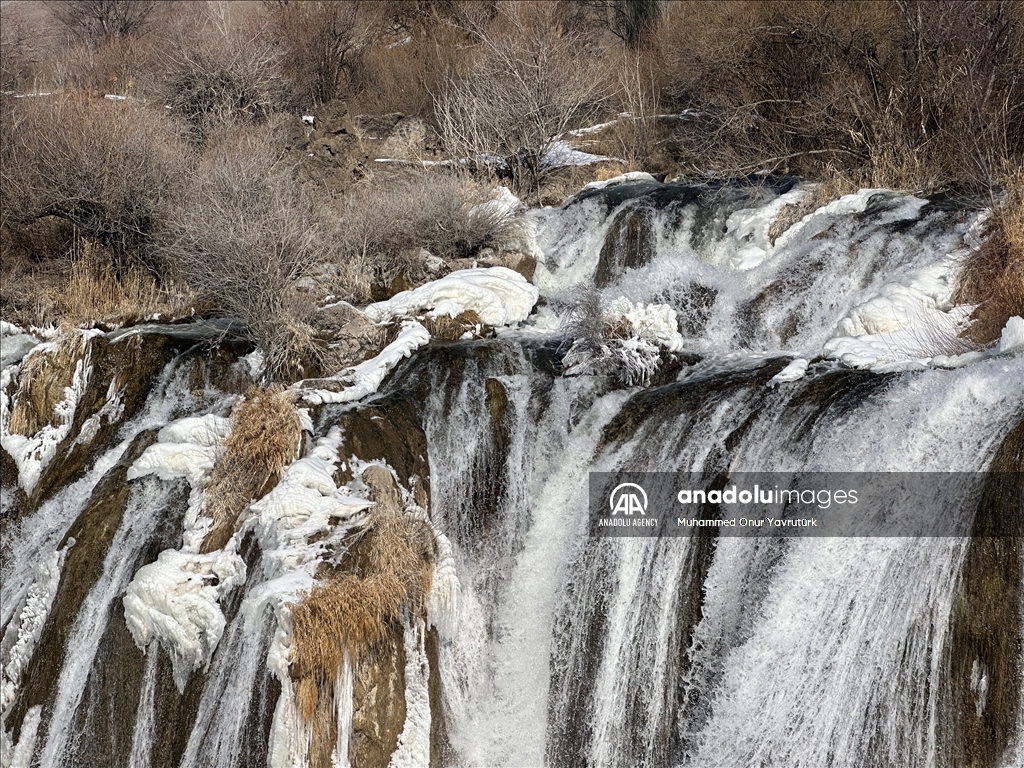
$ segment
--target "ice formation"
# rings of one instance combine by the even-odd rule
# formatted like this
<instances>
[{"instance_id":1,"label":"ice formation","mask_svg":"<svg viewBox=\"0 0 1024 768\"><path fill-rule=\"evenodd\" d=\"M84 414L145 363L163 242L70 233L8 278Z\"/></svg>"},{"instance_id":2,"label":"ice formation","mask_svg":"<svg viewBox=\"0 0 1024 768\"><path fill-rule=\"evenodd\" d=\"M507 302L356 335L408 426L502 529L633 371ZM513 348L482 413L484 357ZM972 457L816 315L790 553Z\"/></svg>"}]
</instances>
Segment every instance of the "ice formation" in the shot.
<instances>
[{"instance_id":1,"label":"ice formation","mask_svg":"<svg viewBox=\"0 0 1024 768\"><path fill-rule=\"evenodd\" d=\"M61 570L68 548L75 543L72 538L65 548L51 554L35 567L35 580L29 589L23 605L4 632L2 646L6 660L0 673L0 723L5 719L10 707L16 699L23 675L41 635L60 581Z\"/></svg>"},{"instance_id":2,"label":"ice formation","mask_svg":"<svg viewBox=\"0 0 1024 768\"><path fill-rule=\"evenodd\" d=\"M925 365L932 357L956 355L969 351L972 346L957 335L966 327L973 307L952 304L954 257L948 257L942 261L909 273L896 282L887 284L875 295L855 307L839 324L836 335L825 344L824 350L827 355L853 367L872 368L904 364Z\"/></svg>"},{"instance_id":3,"label":"ice formation","mask_svg":"<svg viewBox=\"0 0 1024 768\"><path fill-rule=\"evenodd\" d=\"M430 765L430 740L431 718L428 682L430 669L425 647L425 637L426 629L422 621L418 620L411 624L406 624L403 635L406 663L404 672L406 716L402 732L398 736L396 748L390 759L388 768L417 768Z\"/></svg>"},{"instance_id":4,"label":"ice formation","mask_svg":"<svg viewBox=\"0 0 1024 768\"><path fill-rule=\"evenodd\" d=\"M404 291L385 301L369 305L364 311L374 322L382 322L396 316L408 315L426 311L429 317L454 316L470 310L475 311L484 323L495 326L510 325L525 320L539 297L539 291L521 275L505 267L493 267L460 270L412 290Z\"/></svg>"},{"instance_id":5,"label":"ice formation","mask_svg":"<svg viewBox=\"0 0 1024 768\"><path fill-rule=\"evenodd\" d=\"M174 679L179 691L183 691L190 673L207 665L224 631L226 621L219 605L220 600L234 588L244 583L246 572L245 564L235 552L221 550L206 554L165 550L155 562L142 567L132 581L123 600L126 623L138 647L145 652L153 638L159 640L172 658Z\"/></svg>"},{"instance_id":6,"label":"ice formation","mask_svg":"<svg viewBox=\"0 0 1024 768\"><path fill-rule=\"evenodd\" d=\"M0 445L13 458L18 469L19 485L27 494L31 494L45 469L56 454L58 446L70 435L79 402L84 394L92 373L91 358L91 347L87 341L99 331L88 331L79 333L83 351L81 357L76 361L71 383L64 390L64 398L54 406L53 414L55 423L43 425L34 435L29 436L13 433L9 429L12 405L7 393L11 384L22 366L9 365L0 374ZM38 345L31 355L46 354L56 349L56 342Z\"/></svg>"},{"instance_id":7,"label":"ice formation","mask_svg":"<svg viewBox=\"0 0 1024 768\"><path fill-rule=\"evenodd\" d=\"M635 304L626 298L617 298L604 312L604 321L609 324L625 321L628 325L624 337L577 338L563 359L564 374L568 376L591 374L617 374L622 381L629 386L640 384L646 386L661 364L662 351L675 352L682 348L683 340L677 329L676 312L665 304Z\"/></svg>"},{"instance_id":8,"label":"ice formation","mask_svg":"<svg viewBox=\"0 0 1024 768\"><path fill-rule=\"evenodd\" d=\"M314 404L351 402L362 398L377 391L387 374L403 359L411 355L414 350L430 341L430 335L424 326L413 320L403 321L402 329L397 338L383 349L378 355L346 370L331 378L345 385L339 392L320 388L306 389L300 384L303 399Z\"/></svg>"},{"instance_id":9,"label":"ice formation","mask_svg":"<svg viewBox=\"0 0 1024 768\"><path fill-rule=\"evenodd\" d=\"M798 358L793 360L784 368L770 380L769 384L775 384L795 381L801 379L806 373L809 361L803 358Z\"/></svg>"}]
</instances>

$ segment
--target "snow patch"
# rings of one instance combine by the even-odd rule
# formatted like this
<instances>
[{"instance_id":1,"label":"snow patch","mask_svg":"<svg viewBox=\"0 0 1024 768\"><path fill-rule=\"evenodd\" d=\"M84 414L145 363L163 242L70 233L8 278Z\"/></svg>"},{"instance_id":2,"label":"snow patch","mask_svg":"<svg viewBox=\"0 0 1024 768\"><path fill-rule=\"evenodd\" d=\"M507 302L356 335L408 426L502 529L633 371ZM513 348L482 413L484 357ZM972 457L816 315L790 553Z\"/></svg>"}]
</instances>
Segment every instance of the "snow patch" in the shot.
<instances>
[{"instance_id":1,"label":"snow patch","mask_svg":"<svg viewBox=\"0 0 1024 768\"><path fill-rule=\"evenodd\" d=\"M583 166L605 161L611 161L626 162L619 158L592 154L575 149L563 140L557 140L551 144L549 149L541 159L540 164L542 168L553 169L571 166Z\"/></svg>"},{"instance_id":2,"label":"snow patch","mask_svg":"<svg viewBox=\"0 0 1024 768\"><path fill-rule=\"evenodd\" d=\"M494 326L510 325L524 321L539 297L539 291L521 275L506 267L492 267L456 271L442 278L425 284L415 289L401 292L388 300L369 305L363 312L376 322L382 322L396 316L409 315L426 310L428 317L455 316L470 310L475 311L484 323Z\"/></svg>"},{"instance_id":3,"label":"snow patch","mask_svg":"<svg viewBox=\"0 0 1024 768\"><path fill-rule=\"evenodd\" d=\"M609 179L600 181L593 181L583 186L580 191L602 189L607 187L629 182L644 182L657 183L657 179L649 173L640 171L631 171Z\"/></svg>"}]
</instances>

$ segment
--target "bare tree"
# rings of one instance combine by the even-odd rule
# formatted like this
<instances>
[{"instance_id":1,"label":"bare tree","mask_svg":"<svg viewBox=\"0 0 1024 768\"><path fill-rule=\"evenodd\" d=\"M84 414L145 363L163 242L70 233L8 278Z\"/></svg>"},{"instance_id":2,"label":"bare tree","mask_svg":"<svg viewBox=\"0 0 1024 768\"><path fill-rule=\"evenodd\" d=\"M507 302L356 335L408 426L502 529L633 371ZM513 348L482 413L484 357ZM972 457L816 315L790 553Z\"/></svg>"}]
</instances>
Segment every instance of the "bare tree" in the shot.
<instances>
[{"instance_id":1,"label":"bare tree","mask_svg":"<svg viewBox=\"0 0 1024 768\"><path fill-rule=\"evenodd\" d=\"M513 6L508 13L508 32L500 37L477 28L482 56L473 71L462 79L448 79L434 107L442 136L450 153L480 159L496 155L498 162L506 168L520 193L539 200L540 184L545 173L544 157L566 131L598 116L605 91L596 58L591 57L578 36L572 32L561 34L552 18L528 16Z\"/></svg>"},{"instance_id":2,"label":"bare tree","mask_svg":"<svg viewBox=\"0 0 1024 768\"><path fill-rule=\"evenodd\" d=\"M147 23L157 6L156 0L65 0L50 4L50 9L54 16L75 35L88 42L94 42L113 37L124 37L139 33Z\"/></svg>"}]
</instances>

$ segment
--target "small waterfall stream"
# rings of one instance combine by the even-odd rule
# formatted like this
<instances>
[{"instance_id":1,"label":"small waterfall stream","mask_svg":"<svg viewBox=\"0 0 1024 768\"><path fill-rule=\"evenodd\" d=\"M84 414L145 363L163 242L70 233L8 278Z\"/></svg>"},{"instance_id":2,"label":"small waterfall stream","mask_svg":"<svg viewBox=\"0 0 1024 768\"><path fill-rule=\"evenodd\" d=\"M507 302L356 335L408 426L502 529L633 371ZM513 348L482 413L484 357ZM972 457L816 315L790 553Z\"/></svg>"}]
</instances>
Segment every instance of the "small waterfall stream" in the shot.
<instances>
[{"instance_id":1,"label":"small waterfall stream","mask_svg":"<svg viewBox=\"0 0 1024 768\"><path fill-rule=\"evenodd\" d=\"M682 768L1021 765L1024 587L1019 538L735 537L706 530L674 539L590 536L588 478L594 472L675 472L722 478L744 472L962 473L955 502L976 528L992 517L1016 531L1024 519L1024 355L968 354L954 334L959 311L948 302L950 267L976 242L979 214L961 206L878 191L860 192L809 213L783 233L770 230L780 210L803 199L808 187L792 179L690 187L643 181L586 190L561 208L532 212L546 260L534 277L543 299L531 323L488 340L429 344L398 365L379 393L359 403L310 408L294 482L336 494L366 461L386 462L405 489L427 488L430 525L448 541L459 587L449 615L430 628L407 618L375 668L384 680L347 661L330 702L315 705L332 724L318 749L337 765L413 765L490 766L670 766ZM199 481L187 474L128 474L144 452L185 416L226 417L238 397L231 385L244 344L225 352L174 332L135 407L94 446L94 458L36 499L18 490L4 463L2 633L4 766L165 768L312 765L310 728L295 730L287 716L298 705L281 652L291 630L285 607L313 583L294 558L344 539L347 521L333 538L277 531L273 552L266 507L245 516L231 545L246 574L234 585L203 571L225 622L211 655L176 684L172 658L156 639L142 653L127 628L123 601L130 582L165 550L180 549ZM581 286L595 286L604 305L618 298L672 306L685 344L675 363L644 387L626 386L612 375L564 376L561 361L572 341L554 330L563 306ZM805 376L779 377L795 357L805 361ZM997 470L1010 478L1010 490L981 482ZM3 379L13 393L18 362Z\"/></svg>"}]
</instances>

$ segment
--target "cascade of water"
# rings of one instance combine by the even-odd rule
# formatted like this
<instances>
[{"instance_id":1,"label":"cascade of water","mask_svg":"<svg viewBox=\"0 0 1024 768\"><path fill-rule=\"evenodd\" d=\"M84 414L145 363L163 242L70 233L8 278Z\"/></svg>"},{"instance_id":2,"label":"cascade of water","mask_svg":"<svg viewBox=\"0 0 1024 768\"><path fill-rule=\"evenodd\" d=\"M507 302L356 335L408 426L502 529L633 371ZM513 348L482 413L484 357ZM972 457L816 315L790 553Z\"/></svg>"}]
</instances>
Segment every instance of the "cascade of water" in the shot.
<instances>
[{"instance_id":1,"label":"cascade of water","mask_svg":"<svg viewBox=\"0 0 1024 768\"><path fill-rule=\"evenodd\" d=\"M569 344L510 333L490 341L426 346L391 377L380 397L412 402L426 440L432 526L447 537L460 590L437 634L437 668L430 668L426 627L411 620L403 627L405 718L391 760L395 766L422 763L431 752L436 715L430 680L440 676L444 731L457 766L930 766L942 764L951 627L971 543L959 538L736 538L708 533L670 539L589 537L588 473L653 470L723 476L740 472L985 472L999 444L1024 416L1024 357L988 355L950 371L917 364L895 373L854 370L820 357L837 334L884 334L910 294L929 312L949 313L949 267L970 239L975 213L891 193L865 190L812 213L783 233L768 231L777 213L807 193L790 179L759 184L687 187L643 182L587 192L566 207L533 213L548 260L535 279L554 308L565 289L596 281L604 298L670 304L688 349L704 358L650 388L624 388L611 376L562 377L558 360ZM206 671L192 674L180 699L174 746L160 742L161 692L171 690L167 651L152 644L125 678L137 687L111 693L115 654L131 637L110 628L129 580L164 548L178 545L186 495L181 481L135 479L101 564L71 618L54 692L42 708L21 703L18 746L4 740L5 760L59 768L86 760L89 731L112 699L124 699L110 764L144 768L170 759L182 768L303 764L314 727L299 718L289 667L289 603L313 584L318 546L338 546L350 517L370 504L347 506L332 495L349 459L338 423L340 409L320 411L315 447L293 464L236 535L247 562L246 582L221 601L226 624ZM188 372L174 362L166 368L142 412L127 423L81 479L52 495L34 514L4 529L3 657L18 643L22 608L44 591L40 557L51 557L138 434L194 411L225 410L229 397L218 392L202 407L192 398ZM346 662L334 683L333 764L349 764L355 667ZM970 717L989 718L992 666L975 658ZM977 484L964 480L958 507L969 519L978 505ZM806 358L798 377L778 377L792 353ZM333 526L329 541L309 518L313 509ZM888 322L877 310L880 295L892 304ZM1012 712L1020 734L1024 713Z\"/></svg>"}]
</instances>

